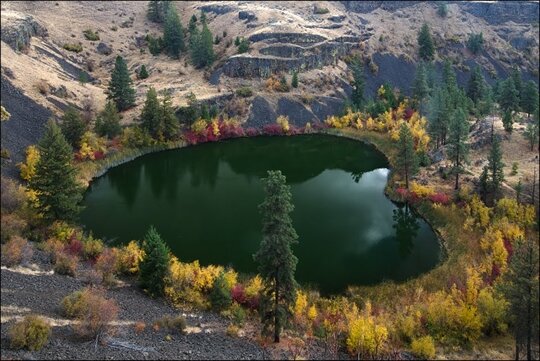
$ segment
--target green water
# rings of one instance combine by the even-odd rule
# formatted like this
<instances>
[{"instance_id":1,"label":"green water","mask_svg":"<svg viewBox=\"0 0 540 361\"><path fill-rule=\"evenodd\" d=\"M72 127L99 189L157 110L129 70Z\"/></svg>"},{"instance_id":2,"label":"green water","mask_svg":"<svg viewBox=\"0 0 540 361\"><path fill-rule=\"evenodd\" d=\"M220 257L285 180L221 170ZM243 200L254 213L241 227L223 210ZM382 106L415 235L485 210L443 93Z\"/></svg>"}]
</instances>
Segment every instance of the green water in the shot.
<instances>
[{"instance_id":1,"label":"green water","mask_svg":"<svg viewBox=\"0 0 540 361\"><path fill-rule=\"evenodd\" d=\"M386 279L400 281L416 276L431 269L439 262L440 248L435 235L427 224L404 207L400 208L385 197L383 191L387 181L388 165L385 157L370 146L352 140L322 135L305 135L292 137L263 137L238 139L146 155L113 169L92 183L85 196L82 223L97 236L117 242L141 239L150 225L155 226L176 256L183 261L200 260L201 264L220 264L245 273L256 273L257 267L252 258L260 243L261 216L257 207L265 197L260 179L269 170L279 169L285 174L291 187L295 209L292 214L293 224L299 236L299 243L293 248L299 260L296 277L299 283L313 285L326 294L343 292L348 285L375 284Z\"/></svg>"}]
</instances>

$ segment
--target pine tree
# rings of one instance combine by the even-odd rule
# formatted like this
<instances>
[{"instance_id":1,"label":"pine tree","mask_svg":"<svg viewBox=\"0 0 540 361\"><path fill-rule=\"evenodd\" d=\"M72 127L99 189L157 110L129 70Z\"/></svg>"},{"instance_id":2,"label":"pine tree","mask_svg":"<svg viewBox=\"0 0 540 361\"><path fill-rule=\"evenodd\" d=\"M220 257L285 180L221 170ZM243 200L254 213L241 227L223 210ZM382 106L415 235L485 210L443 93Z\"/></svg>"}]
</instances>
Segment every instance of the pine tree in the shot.
<instances>
[{"instance_id":1,"label":"pine tree","mask_svg":"<svg viewBox=\"0 0 540 361\"><path fill-rule=\"evenodd\" d=\"M539 125L537 120L536 122L532 122L528 123L524 132L524 134L525 138L529 141L530 145L530 150L534 152L534 146L537 142L538 144L539 130Z\"/></svg>"},{"instance_id":2,"label":"pine tree","mask_svg":"<svg viewBox=\"0 0 540 361\"><path fill-rule=\"evenodd\" d=\"M530 80L525 84L523 91L521 102L521 106L523 111L527 113L529 119L531 114L535 113L536 110L539 106L539 98L538 85L534 81Z\"/></svg>"},{"instance_id":3,"label":"pine tree","mask_svg":"<svg viewBox=\"0 0 540 361\"><path fill-rule=\"evenodd\" d=\"M442 79L446 89L456 89L457 87L457 82L456 75L449 60L447 58L444 62L443 69Z\"/></svg>"},{"instance_id":4,"label":"pine tree","mask_svg":"<svg viewBox=\"0 0 540 361\"><path fill-rule=\"evenodd\" d=\"M480 195L483 202L487 204L487 195L489 191L489 182L488 167L484 166L481 174L479 178Z\"/></svg>"},{"instance_id":5,"label":"pine tree","mask_svg":"<svg viewBox=\"0 0 540 361\"><path fill-rule=\"evenodd\" d=\"M81 138L86 130L86 124L82 119L80 114L74 107L70 106L65 112L62 118L61 129L64 136L69 143L74 149L78 149L80 146L80 142Z\"/></svg>"},{"instance_id":6,"label":"pine tree","mask_svg":"<svg viewBox=\"0 0 540 361\"><path fill-rule=\"evenodd\" d=\"M206 14L204 11L201 11L200 18L199 16L201 24L203 24L203 25L207 23L207 19Z\"/></svg>"},{"instance_id":7,"label":"pine tree","mask_svg":"<svg viewBox=\"0 0 540 361\"><path fill-rule=\"evenodd\" d=\"M148 231L145 237L142 248L144 252L144 257L140 263L139 268L140 269L139 280L142 288L147 290L148 293L152 296L162 296L164 289L164 278L168 271L169 259L170 261L169 249L156 230L152 225Z\"/></svg>"},{"instance_id":8,"label":"pine tree","mask_svg":"<svg viewBox=\"0 0 540 361\"><path fill-rule=\"evenodd\" d=\"M195 45L198 49L196 52L197 56L193 64L198 68L200 68L211 65L215 58L213 47L212 35L206 23L203 23L203 28L201 32L198 40Z\"/></svg>"},{"instance_id":9,"label":"pine tree","mask_svg":"<svg viewBox=\"0 0 540 361\"><path fill-rule=\"evenodd\" d=\"M498 100L501 110L505 111L509 110L514 111L518 110L519 104L519 94L516 88L513 78L509 77L504 81L502 82L500 87Z\"/></svg>"},{"instance_id":10,"label":"pine tree","mask_svg":"<svg viewBox=\"0 0 540 361\"><path fill-rule=\"evenodd\" d=\"M508 109L509 110L505 110L502 117L502 121L505 131L510 132L512 132L513 128L513 122L512 111Z\"/></svg>"},{"instance_id":11,"label":"pine tree","mask_svg":"<svg viewBox=\"0 0 540 361\"><path fill-rule=\"evenodd\" d=\"M234 43L236 47L237 46L238 47L239 46L241 41L239 37L237 36L235 39Z\"/></svg>"},{"instance_id":12,"label":"pine tree","mask_svg":"<svg viewBox=\"0 0 540 361\"><path fill-rule=\"evenodd\" d=\"M534 240L519 238L513 244L514 250L508 266L508 270L503 275L503 282L499 284L498 289L509 303L509 313L514 334L516 355L515 356L516 361L520 359L520 348L525 344L527 360L532 360L532 343L538 340L539 310L539 283L538 279L539 269L539 257L538 244Z\"/></svg>"},{"instance_id":13,"label":"pine tree","mask_svg":"<svg viewBox=\"0 0 540 361\"><path fill-rule=\"evenodd\" d=\"M145 79L149 77L149 75L147 71L146 66L143 64L140 69L137 75L139 79Z\"/></svg>"},{"instance_id":14,"label":"pine tree","mask_svg":"<svg viewBox=\"0 0 540 361\"><path fill-rule=\"evenodd\" d=\"M177 12L175 6L170 6L166 15L164 29L163 41L169 55L175 58L179 58L181 53L181 52L185 51L184 36L184 32Z\"/></svg>"},{"instance_id":15,"label":"pine tree","mask_svg":"<svg viewBox=\"0 0 540 361\"><path fill-rule=\"evenodd\" d=\"M447 151L449 159L451 159L453 163L453 168L452 170L455 174L455 190L459 190L459 175L465 172L463 165L468 162L468 156L469 148L467 142L469 131L469 123L467 120L467 116L462 108L459 108L454 111L450 124L449 131L449 137Z\"/></svg>"},{"instance_id":16,"label":"pine tree","mask_svg":"<svg viewBox=\"0 0 540 361\"><path fill-rule=\"evenodd\" d=\"M121 133L120 118L114 102L108 101L105 106L104 110L99 114L96 120L95 128L95 132L100 136L105 136L110 139L111 139L117 136Z\"/></svg>"},{"instance_id":17,"label":"pine tree","mask_svg":"<svg viewBox=\"0 0 540 361\"><path fill-rule=\"evenodd\" d=\"M291 85L293 88L297 88L298 86L298 72L296 71L294 71L292 76Z\"/></svg>"},{"instance_id":18,"label":"pine tree","mask_svg":"<svg viewBox=\"0 0 540 361\"><path fill-rule=\"evenodd\" d=\"M448 97L448 93L445 88L437 87L429 98L427 107L428 109L428 131L430 135L435 141L437 149L441 145L445 144L446 140L446 135L448 131L449 117L449 111L448 107L449 103Z\"/></svg>"},{"instance_id":19,"label":"pine tree","mask_svg":"<svg viewBox=\"0 0 540 361\"><path fill-rule=\"evenodd\" d=\"M238 53L240 54L245 53L249 51L249 43L248 39L244 38L243 38L239 41L238 48Z\"/></svg>"},{"instance_id":20,"label":"pine tree","mask_svg":"<svg viewBox=\"0 0 540 361\"><path fill-rule=\"evenodd\" d=\"M109 90L108 99L112 99L116 104L118 110L123 111L135 105L135 91L132 86L132 83L127 66L124 60L120 55L116 57L115 67L112 73L111 79L108 90Z\"/></svg>"},{"instance_id":21,"label":"pine tree","mask_svg":"<svg viewBox=\"0 0 540 361\"><path fill-rule=\"evenodd\" d=\"M493 141L491 150L488 156L489 181L489 190L492 196L493 204L498 195L500 191L501 185L504 180L504 170L503 172L504 164L502 161L502 153L500 145L500 141L498 137L495 137Z\"/></svg>"},{"instance_id":22,"label":"pine tree","mask_svg":"<svg viewBox=\"0 0 540 361\"><path fill-rule=\"evenodd\" d=\"M197 18L195 14L193 14L190 19L188 26L188 31L191 35L193 32L197 27Z\"/></svg>"},{"instance_id":23,"label":"pine tree","mask_svg":"<svg viewBox=\"0 0 540 361\"><path fill-rule=\"evenodd\" d=\"M476 107L482 98L483 99L486 88L484 79L483 75L479 66L474 68L474 69L468 82L467 91L467 95L474 103Z\"/></svg>"},{"instance_id":24,"label":"pine tree","mask_svg":"<svg viewBox=\"0 0 540 361\"><path fill-rule=\"evenodd\" d=\"M420 58L426 61L432 60L434 56L434 47L433 42L428 25L424 23L418 35L419 54Z\"/></svg>"},{"instance_id":25,"label":"pine tree","mask_svg":"<svg viewBox=\"0 0 540 361\"><path fill-rule=\"evenodd\" d=\"M447 17L448 11L447 5L445 2L441 2L438 6L437 13L439 16L443 18Z\"/></svg>"},{"instance_id":26,"label":"pine tree","mask_svg":"<svg viewBox=\"0 0 540 361\"><path fill-rule=\"evenodd\" d=\"M413 91L414 96L419 105L420 109L423 101L429 94L429 90L427 80L427 76L425 67L422 62L417 68L414 82Z\"/></svg>"},{"instance_id":27,"label":"pine tree","mask_svg":"<svg viewBox=\"0 0 540 361\"><path fill-rule=\"evenodd\" d=\"M358 110L361 109L364 105L365 100L364 95L364 90L365 84L363 71L362 66L359 60L360 59L356 59L351 63L351 67L353 75L353 80L351 84L352 88L351 100L353 107Z\"/></svg>"},{"instance_id":28,"label":"pine tree","mask_svg":"<svg viewBox=\"0 0 540 361\"><path fill-rule=\"evenodd\" d=\"M408 125L406 123L402 123L399 133L398 149L398 153L396 161L396 167L398 171L402 174L405 180L405 184L407 189L409 188L409 178L417 172L418 165L418 161L416 153L414 147L414 140L411 132Z\"/></svg>"},{"instance_id":29,"label":"pine tree","mask_svg":"<svg viewBox=\"0 0 540 361\"><path fill-rule=\"evenodd\" d=\"M161 113L160 119L163 124L163 133L164 137L168 140L175 138L178 133L179 127L179 123L176 117L175 112L172 106L172 102L170 94L167 93L164 97L162 103L160 111Z\"/></svg>"},{"instance_id":30,"label":"pine tree","mask_svg":"<svg viewBox=\"0 0 540 361\"><path fill-rule=\"evenodd\" d=\"M145 130L155 139L157 139L163 136L163 130L162 123L160 115L161 112L156 90L152 86L148 91L146 97L145 103L141 113L141 127Z\"/></svg>"},{"instance_id":31,"label":"pine tree","mask_svg":"<svg viewBox=\"0 0 540 361\"><path fill-rule=\"evenodd\" d=\"M209 298L213 309L217 311L221 311L228 308L232 304L231 291L228 287L225 277L225 272L221 271L217 278L215 280L209 295Z\"/></svg>"},{"instance_id":32,"label":"pine tree","mask_svg":"<svg viewBox=\"0 0 540 361\"><path fill-rule=\"evenodd\" d=\"M514 109L514 110L518 110L522 95L523 89L523 84L522 79L521 72L517 66L512 67L511 78L512 78L517 94L517 103Z\"/></svg>"},{"instance_id":33,"label":"pine tree","mask_svg":"<svg viewBox=\"0 0 540 361\"><path fill-rule=\"evenodd\" d=\"M37 201L36 207L46 221L62 220L71 221L75 219L81 208L79 204L82 199L82 188L77 184L76 177L76 170L72 163L73 156L71 147L62 134L60 129L53 120L49 120L45 133L38 145L40 157L36 165L35 175L30 179L29 188L36 192Z\"/></svg>"},{"instance_id":34,"label":"pine tree","mask_svg":"<svg viewBox=\"0 0 540 361\"><path fill-rule=\"evenodd\" d=\"M150 0L148 4L147 17L150 21L155 22L160 22L160 1L158 0Z\"/></svg>"},{"instance_id":35,"label":"pine tree","mask_svg":"<svg viewBox=\"0 0 540 361\"><path fill-rule=\"evenodd\" d=\"M290 187L286 183L286 177L279 171L268 171L268 177L263 179L266 196L264 201L259 207L263 216L262 240L258 252L254 255L254 259L259 265L259 272L263 280L263 289L260 307L261 318L263 325L263 333L267 333L273 326L274 342L279 342L282 328L291 316L291 309L295 302L297 285L294 275L298 261L292 251L291 246L297 242L298 237L293 227L291 218L289 213L293 211L294 207L291 201Z\"/></svg>"},{"instance_id":36,"label":"pine tree","mask_svg":"<svg viewBox=\"0 0 540 361\"><path fill-rule=\"evenodd\" d=\"M468 49L475 55L482 50L483 45L484 41L483 37L483 33L478 33L480 34L470 34L466 44Z\"/></svg>"}]
</instances>

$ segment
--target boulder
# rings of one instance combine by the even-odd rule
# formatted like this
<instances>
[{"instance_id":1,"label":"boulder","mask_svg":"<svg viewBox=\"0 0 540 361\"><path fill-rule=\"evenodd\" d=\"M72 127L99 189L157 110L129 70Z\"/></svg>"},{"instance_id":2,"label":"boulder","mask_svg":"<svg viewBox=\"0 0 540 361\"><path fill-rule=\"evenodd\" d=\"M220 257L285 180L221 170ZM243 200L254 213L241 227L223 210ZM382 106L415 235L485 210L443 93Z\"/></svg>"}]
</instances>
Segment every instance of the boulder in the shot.
<instances>
[{"instance_id":1,"label":"boulder","mask_svg":"<svg viewBox=\"0 0 540 361\"><path fill-rule=\"evenodd\" d=\"M254 12L250 11L242 10L243 11L239 11L238 16L240 20L246 20L246 22L250 22L258 19Z\"/></svg>"},{"instance_id":2,"label":"boulder","mask_svg":"<svg viewBox=\"0 0 540 361\"><path fill-rule=\"evenodd\" d=\"M1 18L2 23L1 30L1 40L3 41L15 50L19 51L28 48L32 36L47 37L48 33L47 29L30 15L20 13L12 11L2 11Z\"/></svg>"},{"instance_id":3,"label":"boulder","mask_svg":"<svg viewBox=\"0 0 540 361\"><path fill-rule=\"evenodd\" d=\"M99 54L106 55L110 55L112 52L112 48L108 45L103 42L100 42L97 47L97 51Z\"/></svg>"}]
</instances>

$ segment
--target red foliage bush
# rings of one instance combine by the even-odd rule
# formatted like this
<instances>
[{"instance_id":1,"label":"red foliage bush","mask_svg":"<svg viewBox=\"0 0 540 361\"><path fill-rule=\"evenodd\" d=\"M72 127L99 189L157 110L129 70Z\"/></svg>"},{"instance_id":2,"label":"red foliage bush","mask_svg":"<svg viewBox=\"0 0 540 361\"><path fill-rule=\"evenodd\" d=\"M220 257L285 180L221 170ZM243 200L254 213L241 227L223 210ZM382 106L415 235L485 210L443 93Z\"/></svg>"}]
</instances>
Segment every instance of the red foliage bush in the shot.
<instances>
[{"instance_id":1,"label":"red foliage bush","mask_svg":"<svg viewBox=\"0 0 540 361\"><path fill-rule=\"evenodd\" d=\"M242 305L246 302L247 298L246 296L244 287L240 284L237 284L232 288L231 293L232 300Z\"/></svg>"},{"instance_id":2,"label":"red foliage bush","mask_svg":"<svg viewBox=\"0 0 540 361\"><path fill-rule=\"evenodd\" d=\"M245 132L247 136L251 137L259 135L259 131L255 128L254 127L250 127L246 129Z\"/></svg>"},{"instance_id":3,"label":"red foliage bush","mask_svg":"<svg viewBox=\"0 0 540 361\"><path fill-rule=\"evenodd\" d=\"M263 126L263 133L267 135L281 135L283 134L283 130L281 126L278 124L268 124Z\"/></svg>"},{"instance_id":4,"label":"red foliage bush","mask_svg":"<svg viewBox=\"0 0 540 361\"><path fill-rule=\"evenodd\" d=\"M103 151L96 151L92 154L94 155L94 159L96 160L100 160L105 158L105 155Z\"/></svg>"},{"instance_id":5,"label":"red foliage bush","mask_svg":"<svg viewBox=\"0 0 540 361\"><path fill-rule=\"evenodd\" d=\"M404 119L407 121L411 118L414 113L414 110L411 108L407 108L404 113Z\"/></svg>"},{"instance_id":6,"label":"red foliage bush","mask_svg":"<svg viewBox=\"0 0 540 361\"><path fill-rule=\"evenodd\" d=\"M432 201L430 202L446 205L450 202L450 197L444 193L437 193L432 195L428 198Z\"/></svg>"},{"instance_id":7,"label":"red foliage bush","mask_svg":"<svg viewBox=\"0 0 540 361\"><path fill-rule=\"evenodd\" d=\"M506 250L508 254L507 261L509 261L513 253L513 248L512 244L510 240L505 238L504 240L503 238L503 243Z\"/></svg>"},{"instance_id":8,"label":"red foliage bush","mask_svg":"<svg viewBox=\"0 0 540 361\"><path fill-rule=\"evenodd\" d=\"M402 200L406 200L408 196L409 192L406 188L401 188L401 187L396 189L396 192Z\"/></svg>"},{"instance_id":9,"label":"red foliage bush","mask_svg":"<svg viewBox=\"0 0 540 361\"><path fill-rule=\"evenodd\" d=\"M498 264L493 263L492 266L491 272L490 274L486 276L484 280L486 284L491 285L489 286L493 285L494 281L499 277L501 273L500 266L496 265Z\"/></svg>"},{"instance_id":10,"label":"red foliage bush","mask_svg":"<svg viewBox=\"0 0 540 361\"><path fill-rule=\"evenodd\" d=\"M66 245L64 250L69 254L75 256L79 256L82 254L83 250L83 245L82 241L72 236L70 243Z\"/></svg>"}]
</instances>

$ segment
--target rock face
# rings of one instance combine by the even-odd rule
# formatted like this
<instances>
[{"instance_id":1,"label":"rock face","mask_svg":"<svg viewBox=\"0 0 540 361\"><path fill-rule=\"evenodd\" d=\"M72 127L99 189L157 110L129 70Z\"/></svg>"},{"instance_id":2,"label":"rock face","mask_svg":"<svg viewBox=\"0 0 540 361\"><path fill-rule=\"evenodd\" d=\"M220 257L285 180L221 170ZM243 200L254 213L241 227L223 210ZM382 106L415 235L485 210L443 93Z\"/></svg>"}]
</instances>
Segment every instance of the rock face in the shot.
<instances>
[{"instance_id":1,"label":"rock face","mask_svg":"<svg viewBox=\"0 0 540 361\"><path fill-rule=\"evenodd\" d=\"M254 42L263 41L270 44L260 49L260 55L241 54L229 58L222 68L223 74L232 77L266 77L277 72L303 71L333 64L338 58L347 54L353 49L358 47L362 38L354 36L345 36L331 40L327 40L321 36L312 34L276 33L263 33L254 35L249 39Z\"/></svg>"},{"instance_id":2,"label":"rock face","mask_svg":"<svg viewBox=\"0 0 540 361\"><path fill-rule=\"evenodd\" d=\"M256 14L251 11L247 11L243 10L244 11L239 11L238 16L240 20L246 20L246 22L250 22L256 20L257 20Z\"/></svg>"},{"instance_id":3,"label":"rock face","mask_svg":"<svg viewBox=\"0 0 540 361\"><path fill-rule=\"evenodd\" d=\"M508 2L504 1L498 1L496 2L456 2L463 10L483 19L490 24L501 24L510 21L517 23L538 23L539 19L539 3L536 1L532 2L528 1L512 1Z\"/></svg>"},{"instance_id":4,"label":"rock face","mask_svg":"<svg viewBox=\"0 0 540 361\"><path fill-rule=\"evenodd\" d=\"M3 11L1 17L2 22L1 31L1 40L8 44L12 48L15 50L23 50L28 47L32 36L37 36L44 37L48 36L47 30L43 25L36 21L33 17L29 15L11 11Z\"/></svg>"},{"instance_id":5,"label":"rock face","mask_svg":"<svg viewBox=\"0 0 540 361\"><path fill-rule=\"evenodd\" d=\"M415 5L423 1L340 1L345 5L346 9L354 12L363 13L368 13L376 9L380 8L384 10L391 11L406 7Z\"/></svg>"},{"instance_id":6,"label":"rock face","mask_svg":"<svg viewBox=\"0 0 540 361\"><path fill-rule=\"evenodd\" d=\"M112 52L112 48L106 44L102 42L100 42L97 47L96 49L98 53L105 55L110 55Z\"/></svg>"},{"instance_id":7,"label":"rock face","mask_svg":"<svg viewBox=\"0 0 540 361\"><path fill-rule=\"evenodd\" d=\"M219 4L210 4L208 5L204 5L199 7L199 11L200 10L204 12L210 12L214 13L218 15L222 15L236 10L236 7L230 6L231 5Z\"/></svg>"}]
</instances>

